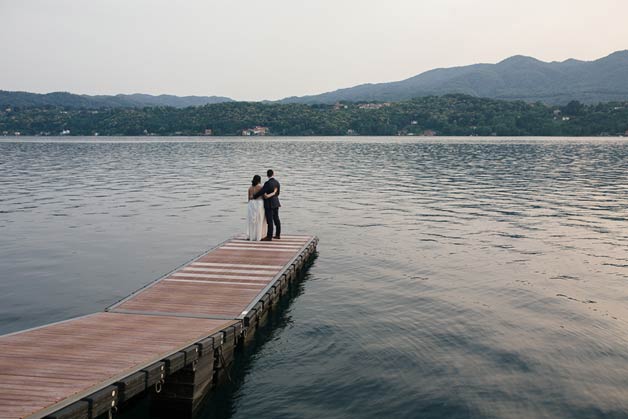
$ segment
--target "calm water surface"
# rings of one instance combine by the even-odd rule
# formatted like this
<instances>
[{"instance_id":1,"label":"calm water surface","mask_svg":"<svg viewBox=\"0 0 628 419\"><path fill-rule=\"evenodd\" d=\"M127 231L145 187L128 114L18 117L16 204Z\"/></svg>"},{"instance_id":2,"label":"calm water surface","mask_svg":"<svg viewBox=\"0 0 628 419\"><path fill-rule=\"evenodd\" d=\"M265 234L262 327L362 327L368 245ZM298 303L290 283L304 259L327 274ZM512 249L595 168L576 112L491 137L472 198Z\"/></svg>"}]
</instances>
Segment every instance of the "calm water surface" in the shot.
<instances>
[{"instance_id":1,"label":"calm water surface","mask_svg":"<svg viewBox=\"0 0 628 419\"><path fill-rule=\"evenodd\" d=\"M206 249L244 230L246 190L251 177L272 166L282 184L282 220L286 233L311 233L320 236L319 254L296 300L283 312L279 324L247 362L246 370L217 415L225 417L343 418L420 417L475 418L550 417L628 417L628 141L617 139L367 139L137 139L0 142L0 334L100 310Z\"/></svg>"}]
</instances>

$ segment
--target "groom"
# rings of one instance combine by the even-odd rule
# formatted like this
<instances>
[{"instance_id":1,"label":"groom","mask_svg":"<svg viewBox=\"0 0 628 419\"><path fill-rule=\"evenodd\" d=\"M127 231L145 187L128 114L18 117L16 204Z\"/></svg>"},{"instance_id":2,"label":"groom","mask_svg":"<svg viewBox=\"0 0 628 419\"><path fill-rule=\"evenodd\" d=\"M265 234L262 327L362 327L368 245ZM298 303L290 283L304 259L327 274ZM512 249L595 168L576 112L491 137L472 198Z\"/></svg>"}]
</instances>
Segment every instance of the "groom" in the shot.
<instances>
[{"instance_id":1,"label":"groom","mask_svg":"<svg viewBox=\"0 0 628 419\"><path fill-rule=\"evenodd\" d=\"M262 241L272 241L273 235L273 222L276 227L276 232L275 239L280 239L281 233L281 225L279 217L279 209L281 206L278 197L280 193L280 183L275 179L273 170L269 169L267 172L268 179L261 190L254 195L254 200L263 195L264 195L264 202L265 214L268 227L267 233L267 237L263 238ZM267 195L273 195L268 198Z\"/></svg>"}]
</instances>

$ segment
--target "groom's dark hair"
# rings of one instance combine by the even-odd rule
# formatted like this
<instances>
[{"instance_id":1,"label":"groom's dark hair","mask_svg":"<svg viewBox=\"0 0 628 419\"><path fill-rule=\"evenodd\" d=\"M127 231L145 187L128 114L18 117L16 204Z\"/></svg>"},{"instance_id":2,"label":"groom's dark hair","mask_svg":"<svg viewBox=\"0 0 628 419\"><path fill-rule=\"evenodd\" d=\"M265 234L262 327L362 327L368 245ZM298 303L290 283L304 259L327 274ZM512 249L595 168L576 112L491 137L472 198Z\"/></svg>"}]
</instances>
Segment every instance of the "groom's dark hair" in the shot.
<instances>
[{"instance_id":1,"label":"groom's dark hair","mask_svg":"<svg viewBox=\"0 0 628 419\"><path fill-rule=\"evenodd\" d=\"M272 169L268 169L270 170L267 170L267 177L271 177L275 174L274 173Z\"/></svg>"}]
</instances>

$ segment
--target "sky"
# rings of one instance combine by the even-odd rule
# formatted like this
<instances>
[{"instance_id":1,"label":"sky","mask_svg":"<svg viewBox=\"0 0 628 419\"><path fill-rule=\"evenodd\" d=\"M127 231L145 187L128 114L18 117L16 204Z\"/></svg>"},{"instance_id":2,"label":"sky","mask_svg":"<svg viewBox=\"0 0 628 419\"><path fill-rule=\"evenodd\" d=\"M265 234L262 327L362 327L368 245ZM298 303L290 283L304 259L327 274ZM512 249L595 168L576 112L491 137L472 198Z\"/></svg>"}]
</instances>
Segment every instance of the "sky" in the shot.
<instances>
[{"instance_id":1,"label":"sky","mask_svg":"<svg viewBox=\"0 0 628 419\"><path fill-rule=\"evenodd\" d=\"M239 100L269 100L320 93L363 83L401 80L434 68L497 62L515 54L529 55L545 61L560 61L570 58L593 60L628 47L628 0L221 0L0 0L0 90L16 90L42 93L58 91L86 94L146 93L155 94L226 96Z\"/></svg>"}]
</instances>

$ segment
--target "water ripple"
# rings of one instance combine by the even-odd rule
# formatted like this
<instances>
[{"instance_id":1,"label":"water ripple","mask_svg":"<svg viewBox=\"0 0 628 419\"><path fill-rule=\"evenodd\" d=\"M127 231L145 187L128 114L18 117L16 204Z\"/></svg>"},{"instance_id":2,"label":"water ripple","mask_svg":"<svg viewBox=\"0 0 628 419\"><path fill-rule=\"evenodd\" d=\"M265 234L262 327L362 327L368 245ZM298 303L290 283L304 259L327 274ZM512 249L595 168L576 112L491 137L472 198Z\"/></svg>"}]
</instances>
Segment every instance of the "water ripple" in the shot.
<instances>
[{"instance_id":1,"label":"water ripple","mask_svg":"<svg viewBox=\"0 0 628 419\"><path fill-rule=\"evenodd\" d=\"M246 192L251 177L273 167L282 183L282 220L288 233L316 233L321 239L319 255L297 300L286 313L271 339L252 358L250 368L226 410L212 413L212 417L280 417L293 418L444 417L627 417L628 408L628 141L604 139L446 139L428 140L391 138L325 139L97 139L0 141L0 270L0 332L11 331L98 310L244 228Z\"/></svg>"}]
</instances>

